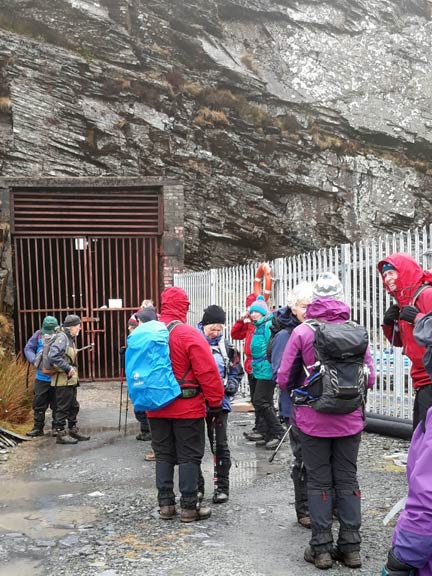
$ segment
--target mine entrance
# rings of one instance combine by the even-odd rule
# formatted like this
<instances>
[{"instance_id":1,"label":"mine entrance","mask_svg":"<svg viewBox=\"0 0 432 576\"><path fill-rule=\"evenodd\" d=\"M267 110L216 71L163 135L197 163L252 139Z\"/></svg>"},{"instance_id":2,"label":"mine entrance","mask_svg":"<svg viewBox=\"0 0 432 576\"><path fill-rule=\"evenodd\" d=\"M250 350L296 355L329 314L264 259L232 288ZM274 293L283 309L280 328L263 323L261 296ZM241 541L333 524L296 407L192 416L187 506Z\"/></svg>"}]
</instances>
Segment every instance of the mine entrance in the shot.
<instances>
[{"instance_id":1,"label":"mine entrance","mask_svg":"<svg viewBox=\"0 0 432 576\"><path fill-rule=\"evenodd\" d=\"M82 334L79 338L78 348L95 342L94 351L83 351L80 358L80 375L83 380L100 380L117 378L120 370L120 349L126 342L128 317L136 310L143 298L152 299L157 306L159 295L159 250L163 220L160 188L109 188L93 190L70 187L66 189L11 188L11 213L16 299L16 351L22 351L28 338L39 328L45 314L54 315L60 322L69 313L79 314L83 321Z\"/></svg>"}]
</instances>

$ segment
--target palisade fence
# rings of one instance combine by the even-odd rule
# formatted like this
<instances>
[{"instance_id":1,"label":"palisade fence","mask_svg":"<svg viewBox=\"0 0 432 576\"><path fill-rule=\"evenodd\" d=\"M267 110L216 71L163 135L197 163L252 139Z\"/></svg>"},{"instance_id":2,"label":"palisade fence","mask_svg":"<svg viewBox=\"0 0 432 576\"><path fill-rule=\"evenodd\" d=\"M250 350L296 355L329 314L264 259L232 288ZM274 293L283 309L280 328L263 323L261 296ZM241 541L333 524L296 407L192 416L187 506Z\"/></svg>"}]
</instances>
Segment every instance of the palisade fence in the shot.
<instances>
[{"instance_id":1,"label":"palisade fence","mask_svg":"<svg viewBox=\"0 0 432 576\"><path fill-rule=\"evenodd\" d=\"M370 345L377 376L375 389L368 395L368 410L373 413L402 418L412 418L413 396L411 379L409 374L410 363L399 348L393 348L383 335L381 325L384 311L392 303L389 295L385 292L381 278L377 270L377 263L386 256L396 252L410 253L424 269L431 267L432 245L432 225L419 229L325 249L286 258L278 258L269 262L272 270L273 284L269 302L270 309L286 305L288 291L301 281L315 281L321 272L330 271L339 276L344 287L344 300L352 307L352 319L367 327L370 335ZM258 261L246 265L179 274L174 276L174 284L186 290L191 302L188 321L193 326L200 321L204 308L210 304L217 304L223 307L227 314L226 333L229 337L231 327L244 311L246 296L252 292ZM244 381L241 391L246 396L248 387ZM235 342L236 346L242 351L243 342Z\"/></svg>"}]
</instances>

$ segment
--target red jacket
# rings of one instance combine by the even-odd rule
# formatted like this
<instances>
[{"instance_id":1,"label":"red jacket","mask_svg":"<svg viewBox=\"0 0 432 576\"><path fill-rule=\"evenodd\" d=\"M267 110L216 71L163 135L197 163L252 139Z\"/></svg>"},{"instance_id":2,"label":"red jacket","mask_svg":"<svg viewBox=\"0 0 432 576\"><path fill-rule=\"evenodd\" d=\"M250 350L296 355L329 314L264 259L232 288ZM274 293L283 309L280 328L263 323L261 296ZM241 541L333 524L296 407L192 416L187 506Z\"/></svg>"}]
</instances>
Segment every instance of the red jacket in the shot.
<instances>
[{"instance_id":1,"label":"red jacket","mask_svg":"<svg viewBox=\"0 0 432 576\"><path fill-rule=\"evenodd\" d=\"M184 323L174 327L169 337L170 356L175 377L180 381L184 376L186 371L190 368L185 379L189 382L195 382L200 386L201 392L193 398L186 399L180 398L176 400L163 409L147 412L148 418L177 418L181 419L194 418L203 418L206 413L206 400L210 408L221 406L224 394L223 384L211 350L206 340L198 330L186 324L186 317L190 302L186 293L181 288L173 287L163 291L161 295L161 304L160 321L168 324L174 320L179 320Z\"/></svg>"},{"instance_id":2,"label":"red jacket","mask_svg":"<svg viewBox=\"0 0 432 576\"><path fill-rule=\"evenodd\" d=\"M386 289L397 301L400 308L404 306L413 304L415 294L419 287L426 283L432 283L432 272L423 270L417 262L409 254L397 253L389 256L378 263L378 270L382 275L382 267L385 262L392 264L397 272L396 289L393 293ZM383 325L383 331L388 340L396 346L402 346L404 354L412 361L411 374L414 389L432 384L431 379L424 368L423 357L426 350L417 343L413 335L414 325L400 319L397 324ZM419 319L432 310L432 287L422 291L415 301L415 305L421 313L415 319Z\"/></svg>"},{"instance_id":3,"label":"red jacket","mask_svg":"<svg viewBox=\"0 0 432 576\"><path fill-rule=\"evenodd\" d=\"M242 318L241 318L236 321L231 330L231 338L235 340L245 340L244 345L244 354L245 358L244 365L244 369L248 374L252 374L252 365L251 342L256 327L248 317ZM256 299L256 294L249 294L246 299L246 307L248 308Z\"/></svg>"}]
</instances>

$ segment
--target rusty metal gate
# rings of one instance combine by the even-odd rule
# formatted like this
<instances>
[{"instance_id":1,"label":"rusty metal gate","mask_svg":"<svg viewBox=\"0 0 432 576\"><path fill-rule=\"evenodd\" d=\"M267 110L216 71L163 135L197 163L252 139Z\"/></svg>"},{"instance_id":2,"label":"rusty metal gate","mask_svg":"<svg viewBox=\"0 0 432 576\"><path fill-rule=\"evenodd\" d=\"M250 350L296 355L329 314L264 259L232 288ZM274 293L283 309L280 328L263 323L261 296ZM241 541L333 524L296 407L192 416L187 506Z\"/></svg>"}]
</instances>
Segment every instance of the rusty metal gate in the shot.
<instances>
[{"instance_id":1,"label":"rusty metal gate","mask_svg":"<svg viewBox=\"0 0 432 576\"><path fill-rule=\"evenodd\" d=\"M86 380L114 379L119 375L120 359L119 353L126 340L128 317L136 310L143 298L151 298L158 306L159 292L159 247L162 230L162 206L160 189L99 189L95 192L68 188L64 190L11 189L13 247L16 294L16 335L17 349L22 351L30 335L39 328L45 314L54 315L61 321L67 314L76 313L82 317L83 328L78 347L95 342L95 350L83 352L79 361L81 379Z\"/></svg>"}]
</instances>

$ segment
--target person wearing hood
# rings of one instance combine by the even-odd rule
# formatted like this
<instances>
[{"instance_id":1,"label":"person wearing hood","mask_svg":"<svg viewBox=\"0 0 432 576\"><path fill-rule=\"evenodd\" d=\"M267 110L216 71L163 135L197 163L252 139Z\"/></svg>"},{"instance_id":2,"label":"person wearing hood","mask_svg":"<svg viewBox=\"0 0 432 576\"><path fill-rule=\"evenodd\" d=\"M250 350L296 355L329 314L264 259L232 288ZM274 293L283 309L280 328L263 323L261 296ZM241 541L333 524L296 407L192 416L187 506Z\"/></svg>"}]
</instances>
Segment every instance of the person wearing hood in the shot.
<instances>
[{"instance_id":1,"label":"person wearing hood","mask_svg":"<svg viewBox=\"0 0 432 576\"><path fill-rule=\"evenodd\" d=\"M229 495L229 473L231 466L231 457L227 437L228 415L231 410L231 399L237 392L244 374L238 352L229 341L224 338L223 332L226 319L225 311L220 306L210 305L204 311L203 317L198 326L209 345L217 365L224 388L224 396L222 406L222 413L214 418L210 416L206 416L207 432L212 452L215 456L214 485L213 503L224 503L228 501ZM204 496L204 478L200 474L199 491L200 495Z\"/></svg>"},{"instance_id":2,"label":"person wearing hood","mask_svg":"<svg viewBox=\"0 0 432 576\"><path fill-rule=\"evenodd\" d=\"M295 419L299 434L304 464L307 472L308 502L312 534L310 542L304 553L304 559L321 569L331 568L334 560L339 560L352 569L361 567L360 546L361 540L360 536L361 514L360 492L357 477L357 461L361 435L365 423L362 406L347 414L324 413L316 411L308 402L295 407ZM305 366L312 366L317 362L314 349L315 331L306 321L294 329L284 351L277 377L278 384L282 389L292 390L302 381L306 384L306 378L302 374ZM324 323L344 323L350 319L350 307L343 302L343 289L339 280L334 274L326 272L320 276L314 286L312 303L307 306L306 317ZM333 548L332 519L333 501L333 489L337 501L339 528L337 546ZM368 387L373 387L375 375L369 347L364 358L368 369Z\"/></svg>"},{"instance_id":3,"label":"person wearing hood","mask_svg":"<svg viewBox=\"0 0 432 576\"><path fill-rule=\"evenodd\" d=\"M34 383L34 397L33 402L34 422L33 429L25 434L31 438L44 435L45 415L46 411L50 406L52 414L52 434L56 434L56 392L55 388L51 387L51 376L42 372L38 366ZM43 321L41 329L36 331L29 339L26 344L24 349L24 353L29 363L34 364L39 354L42 353L44 338L52 336L59 327L59 324L56 318L52 316L46 316Z\"/></svg>"},{"instance_id":4,"label":"person wearing hood","mask_svg":"<svg viewBox=\"0 0 432 576\"><path fill-rule=\"evenodd\" d=\"M266 436L263 441L267 450L274 450L285 433L285 430L279 421L275 411L273 396L274 396L275 383L272 379L272 367L267 355L267 350L271 335L272 315L263 296L259 295L249 308L249 314L255 328L251 343L252 367L253 374L256 380L256 386L254 396L254 406L259 418L265 422L266 426ZM261 440L257 440L257 445L261 445Z\"/></svg>"},{"instance_id":5,"label":"person wearing hood","mask_svg":"<svg viewBox=\"0 0 432 576\"><path fill-rule=\"evenodd\" d=\"M207 415L215 418L221 414L224 391L218 368L208 344L197 329L186 324L187 314L190 304L186 291L178 287L172 287L164 290L161 295L160 321L165 323L170 330L169 345L172 368L182 390L181 396L165 407L155 411L147 411L152 437L152 447L156 456L156 482L161 519L169 520L176 515L174 484L174 466L178 465L181 514L180 518L181 522L191 522L210 518L211 509L200 505L198 501L198 479L205 446L205 429L206 403L208 407Z\"/></svg>"},{"instance_id":6,"label":"person wearing hood","mask_svg":"<svg viewBox=\"0 0 432 576\"><path fill-rule=\"evenodd\" d=\"M55 443L62 444L75 444L80 441L88 441L91 437L81 434L77 425L77 418L80 406L77 399L78 377L77 350L75 340L81 330L81 318L73 313L65 317L59 333L51 345L48 354L49 364L55 369L55 373L51 376L51 386L55 387L57 404L56 421L57 438ZM66 431L66 421L68 426Z\"/></svg>"},{"instance_id":7,"label":"person wearing hood","mask_svg":"<svg viewBox=\"0 0 432 576\"><path fill-rule=\"evenodd\" d=\"M426 349L415 340L413 333L416 322L427 313L432 311L432 272L422 269L418 263L410 255L402 253L395 253L385 258L378 263L378 270L381 275L386 291L395 298L397 303L391 305L386 311L383 318L383 331L388 340L395 346L403 347L403 353L412 361L411 374L415 397L413 412L413 429L415 430L419 422L423 420L429 407L432 406L432 381L423 364L423 357Z\"/></svg>"},{"instance_id":8,"label":"person wearing hood","mask_svg":"<svg viewBox=\"0 0 432 576\"><path fill-rule=\"evenodd\" d=\"M278 330L271 342L271 360L273 380L277 382L277 375L285 348L293 330L305 320L307 305L312 301L313 289L313 284L309 282L302 282L289 291L287 300L289 305L274 312L273 319L273 324L277 326ZM299 436L299 431L295 423L295 415L289 390L281 389L279 401L281 414L284 418L286 425L290 426L289 433L290 443L294 459L291 473L291 477L293 481L295 497L295 507L298 524L306 528L310 528L310 518L308 508L306 474L306 470L302 459L301 444Z\"/></svg>"},{"instance_id":9,"label":"person wearing hood","mask_svg":"<svg viewBox=\"0 0 432 576\"><path fill-rule=\"evenodd\" d=\"M253 374L252 366L251 342L255 330L255 326L252 321L249 314L249 307L256 300L256 296L253 292L246 297L246 310L234 324L231 329L231 338L234 340L244 340L244 369L247 373L250 396L250 400L255 409L254 397L256 385L256 379ZM256 441L260 440L266 436L266 426L264 421L260 419L257 411L255 410L255 422L251 431L243 432L246 439L252 441Z\"/></svg>"}]
</instances>

